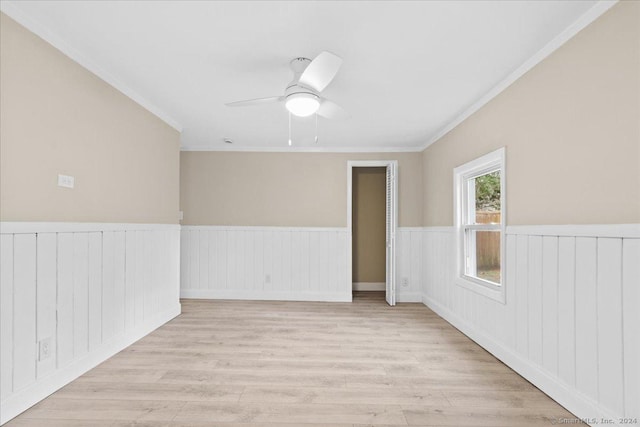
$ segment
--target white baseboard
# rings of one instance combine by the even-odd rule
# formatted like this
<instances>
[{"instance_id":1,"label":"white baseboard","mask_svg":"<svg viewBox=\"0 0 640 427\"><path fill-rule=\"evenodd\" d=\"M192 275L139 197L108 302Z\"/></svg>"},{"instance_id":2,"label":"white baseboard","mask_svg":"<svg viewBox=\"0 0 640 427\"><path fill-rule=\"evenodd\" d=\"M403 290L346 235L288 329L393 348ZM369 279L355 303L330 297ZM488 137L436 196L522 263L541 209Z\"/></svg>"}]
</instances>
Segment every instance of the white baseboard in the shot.
<instances>
[{"instance_id":1,"label":"white baseboard","mask_svg":"<svg viewBox=\"0 0 640 427\"><path fill-rule=\"evenodd\" d=\"M352 291L386 291L386 282L352 282Z\"/></svg>"},{"instance_id":2,"label":"white baseboard","mask_svg":"<svg viewBox=\"0 0 640 427\"><path fill-rule=\"evenodd\" d=\"M396 302L401 303L421 303L423 302L423 298L421 293L417 292L413 292L401 293L401 292L396 294Z\"/></svg>"},{"instance_id":3,"label":"white baseboard","mask_svg":"<svg viewBox=\"0 0 640 427\"><path fill-rule=\"evenodd\" d=\"M352 292L344 293L328 293L306 292L275 292L251 290L222 290L200 289L181 289L180 294L181 298L190 299L219 299L242 300L286 301L307 301L330 302L352 302Z\"/></svg>"},{"instance_id":4,"label":"white baseboard","mask_svg":"<svg viewBox=\"0 0 640 427\"><path fill-rule=\"evenodd\" d=\"M1 403L0 418L0 424L4 424L24 411L93 368L150 333L181 313L181 306L178 304L170 309L159 314L154 318L146 322L137 328L106 343L85 356L41 379L37 382L13 394Z\"/></svg>"},{"instance_id":5,"label":"white baseboard","mask_svg":"<svg viewBox=\"0 0 640 427\"><path fill-rule=\"evenodd\" d=\"M526 379L561 405L581 419L601 419L612 420L613 424L607 424L618 426L619 417L612 414L599 406L597 402L573 388L498 342L488 335L479 330L473 325L465 321L445 307L425 295L423 299L423 303L441 317Z\"/></svg>"}]
</instances>

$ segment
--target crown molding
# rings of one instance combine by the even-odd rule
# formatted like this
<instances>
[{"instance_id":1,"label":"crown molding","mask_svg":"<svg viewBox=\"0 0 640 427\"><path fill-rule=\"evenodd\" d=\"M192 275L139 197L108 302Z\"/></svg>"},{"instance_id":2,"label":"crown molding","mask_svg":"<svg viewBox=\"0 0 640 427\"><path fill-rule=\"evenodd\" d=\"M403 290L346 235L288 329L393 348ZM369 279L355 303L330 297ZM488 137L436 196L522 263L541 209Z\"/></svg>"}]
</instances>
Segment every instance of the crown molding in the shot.
<instances>
[{"instance_id":1,"label":"crown molding","mask_svg":"<svg viewBox=\"0 0 640 427\"><path fill-rule=\"evenodd\" d=\"M212 152L276 152L280 153L284 152L293 153L391 153L420 152L424 149L420 146L412 147L342 147L322 146L308 147L310 146L298 147L279 146L277 147L255 147L251 146L243 147L219 147L197 146L187 146L181 147L181 151L188 152L192 151L197 152L211 151Z\"/></svg>"},{"instance_id":2,"label":"crown molding","mask_svg":"<svg viewBox=\"0 0 640 427\"><path fill-rule=\"evenodd\" d=\"M595 5L549 42L541 49L486 93L463 112L446 125L439 130L424 144L420 147L420 151L425 149L432 144L436 142L464 121L506 89L517 80L573 37L579 32L598 18L617 3L619 0L599 0Z\"/></svg>"},{"instance_id":3,"label":"crown molding","mask_svg":"<svg viewBox=\"0 0 640 427\"><path fill-rule=\"evenodd\" d=\"M175 120L169 114L153 103L148 100L97 64L93 62L70 45L63 39L55 34L44 25L30 17L17 6L17 2L10 0L2 0L0 3L0 10L4 13L80 65L153 114L178 132L182 132L182 125Z\"/></svg>"}]
</instances>

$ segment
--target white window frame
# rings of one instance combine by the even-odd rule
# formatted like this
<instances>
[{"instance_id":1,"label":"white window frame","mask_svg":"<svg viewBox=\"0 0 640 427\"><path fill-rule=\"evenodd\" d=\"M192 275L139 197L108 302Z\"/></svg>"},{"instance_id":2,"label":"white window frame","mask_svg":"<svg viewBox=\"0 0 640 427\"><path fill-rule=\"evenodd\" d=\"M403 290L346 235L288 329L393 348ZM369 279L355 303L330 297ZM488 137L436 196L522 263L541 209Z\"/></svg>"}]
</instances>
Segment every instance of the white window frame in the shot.
<instances>
[{"instance_id":1,"label":"white window frame","mask_svg":"<svg viewBox=\"0 0 640 427\"><path fill-rule=\"evenodd\" d=\"M454 222L456 230L456 259L455 284L505 304L506 266L505 246L506 214L506 175L505 148L503 147L458 167L454 168ZM465 230L470 229L478 230L487 229L496 229L496 226L474 225L465 225L465 219L468 214L463 209L476 209L467 205L468 197L468 180L495 171L500 171L501 201L501 224L497 227L500 231L500 254L501 284L497 285L492 282L475 277L466 275L464 258Z\"/></svg>"}]
</instances>

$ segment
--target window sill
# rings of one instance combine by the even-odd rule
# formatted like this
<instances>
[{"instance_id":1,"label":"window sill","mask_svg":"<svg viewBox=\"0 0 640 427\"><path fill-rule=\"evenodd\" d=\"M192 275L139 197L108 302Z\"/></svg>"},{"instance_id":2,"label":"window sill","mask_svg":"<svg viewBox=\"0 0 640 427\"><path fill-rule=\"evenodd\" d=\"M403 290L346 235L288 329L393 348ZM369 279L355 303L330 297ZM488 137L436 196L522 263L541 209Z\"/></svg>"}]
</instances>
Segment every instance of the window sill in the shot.
<instances>
[{"instance_id":1,"label":"window sill","mask_svg":"<svg viewBox=\"0 0 640 427\"><path fill-rule=\"evenodd\" d=\"M492 286L490 283L484 284L482 280L473 280L472 278L462 277L457 277L455 280L456 285L460 286L481 295L496 301L502 304L506 304L504 288L504 284L501 286Z\"/></svg>"}]
</instances>

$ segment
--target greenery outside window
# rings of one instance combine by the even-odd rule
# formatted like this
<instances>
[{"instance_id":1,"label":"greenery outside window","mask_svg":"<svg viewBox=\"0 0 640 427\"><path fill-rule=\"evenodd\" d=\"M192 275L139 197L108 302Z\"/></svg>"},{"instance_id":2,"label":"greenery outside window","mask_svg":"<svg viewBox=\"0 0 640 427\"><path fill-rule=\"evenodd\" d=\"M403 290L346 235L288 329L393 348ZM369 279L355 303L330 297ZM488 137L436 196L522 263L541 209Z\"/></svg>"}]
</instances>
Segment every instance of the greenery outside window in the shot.
<instances>
[{"instance_id":1,"label":"greenery outside window","mask_svg":"<svg viewBox=\"0 0 640 427\"><path fill-rule=\"evenodd\" d=\"M457 236L457 260L456 283L504 303L504 236L505 210L504 147L454 169L454 207Z\"/></svg>"}]
</instances>

